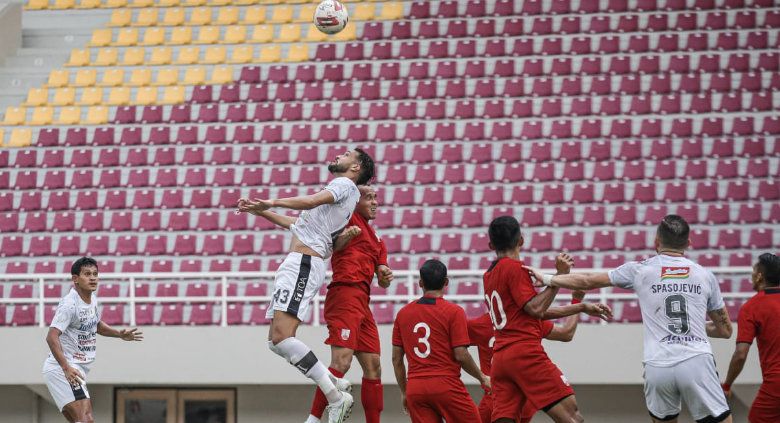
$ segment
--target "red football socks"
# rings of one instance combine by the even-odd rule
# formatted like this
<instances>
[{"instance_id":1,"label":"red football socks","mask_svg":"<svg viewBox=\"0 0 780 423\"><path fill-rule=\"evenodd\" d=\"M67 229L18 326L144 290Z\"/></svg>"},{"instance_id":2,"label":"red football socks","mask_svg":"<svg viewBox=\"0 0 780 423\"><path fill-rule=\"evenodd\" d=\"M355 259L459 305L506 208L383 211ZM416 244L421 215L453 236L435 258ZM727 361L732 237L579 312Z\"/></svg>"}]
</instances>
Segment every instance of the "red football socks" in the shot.
<instances>
[{"instance_id":1,"label":"red football socks","mask_svg":"<svg viewBox=\"0 0 780 423\"><path fill-rule=\"evenodd\" d=\"M370 379L362 378L361 399L364 410L365 411L366 423L380 423L380 415L383 408L383 386L380 379Z\"/></svg>"},{"instance_id":2,"label":"red football socks","mask_svg":"<svg viewBox=\"0 0 780 423\"><path fill-rule=\"evenodd\" d=\"M325 396L322 391L318 387L315 394L310 412L310 414L316 417L321 418L324 413L324 411L328 404L328 402ZM338 371L332 368L327 369L335 376L339 378L343 377L344 373Z\"/></svg>"}]
</instances>

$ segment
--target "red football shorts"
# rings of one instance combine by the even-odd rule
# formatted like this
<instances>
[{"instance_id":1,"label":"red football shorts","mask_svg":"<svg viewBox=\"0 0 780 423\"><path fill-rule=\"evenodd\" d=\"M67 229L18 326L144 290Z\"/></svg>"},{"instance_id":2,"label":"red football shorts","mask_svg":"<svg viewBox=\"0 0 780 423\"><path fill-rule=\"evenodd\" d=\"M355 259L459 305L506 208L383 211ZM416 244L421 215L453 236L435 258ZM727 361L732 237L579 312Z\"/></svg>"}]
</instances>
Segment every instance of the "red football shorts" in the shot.
<instances>
[{"instance_id":1,"label":"red football shorts","mask_svg":"<svg viewBox=\"0 0 780 423\"><path fill-rule=\"evenodd\" d=\"M480 413L481 423L492 423L491 416L492 415L493 401L492 395L486 393L481 400L478 407L479 413ZM530 423L537 410L527 400L520 416L515 418L518 423Z\"/></svg>"},{"instance_id":2,"label":"red football shorts","mask_svg":"<svg viewBox=\"0 0 780 423\"><path fill-rule=\"evenodd\" d=\"M376 324L369 306L369 295L360 284L339 284L329 287L325 301L324 316L330 336L324 342L328 345L347 348L354 351L380 354L380 342Z\"/></svg>"},{"instance_id":3,"label":"red football shorts","mask_svg":"<svg viewBox=\"0 0 780 423\"><path fill-rule=\"evenodd\" d=\"M527 411L544 409L555 404L566 397L575 394L560 370L552 362L546 354L541 344L525 343L517 343L494 353L492 364L492 381L494 406L492 414L492 421L502 418L515 419L517 415Z\"/></svg>"},{"instance_id":4,"label":"red football shorts","mask_svg":"<svg viewBox=\"0 0 780 423\"><path fill-rule=\"evenodd\" d=\"M448 423L470 423L479 422L480 416L476 405L460 379L449 377L438 377L436 378L428 378L410 379L407 385L406 396L408 409L413 423L441 423L443 418Z\"/></svg>"},{"instance_id":5,"label":"red football shorts","mask_svg":"<svg viewBox=\"0 0 780 423\"><path fill-rule=\"evenodd\" d=\"M780 422L780 382L772 382L764 381L760 387L759 391L750 408L748 419L750 423L775 423Z\"/></svg>"}]
</instances>

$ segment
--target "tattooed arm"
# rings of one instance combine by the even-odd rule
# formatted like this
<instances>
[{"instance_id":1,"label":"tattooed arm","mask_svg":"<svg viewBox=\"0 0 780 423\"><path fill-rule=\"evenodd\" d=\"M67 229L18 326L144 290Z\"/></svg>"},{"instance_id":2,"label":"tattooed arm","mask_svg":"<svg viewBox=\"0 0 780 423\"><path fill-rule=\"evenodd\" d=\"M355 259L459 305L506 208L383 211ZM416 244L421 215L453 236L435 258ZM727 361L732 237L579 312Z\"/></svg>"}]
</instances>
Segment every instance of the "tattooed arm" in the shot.
<instances>
[{"instance_id":1,"label":"tattooed arm","mask_svg":"<svg viewBox=\"0 0 780 423\"><path fill-rule=\"evenodd\" d=\"M730 339L733 329L727 310L724 308L710 311L709 310L708 315L712 321L706 323L706 332L709 337Z\"/></svg>"}]
</instances>

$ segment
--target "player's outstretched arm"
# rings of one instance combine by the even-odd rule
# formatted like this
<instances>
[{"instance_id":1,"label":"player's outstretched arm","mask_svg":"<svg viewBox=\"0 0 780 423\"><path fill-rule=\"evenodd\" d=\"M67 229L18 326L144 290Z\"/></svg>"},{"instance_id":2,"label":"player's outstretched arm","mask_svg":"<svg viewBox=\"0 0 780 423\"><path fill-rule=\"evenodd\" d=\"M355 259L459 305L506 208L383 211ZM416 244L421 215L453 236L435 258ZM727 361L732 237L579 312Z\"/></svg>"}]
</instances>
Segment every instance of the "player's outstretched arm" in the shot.
<instances>
[{"instance_id":1,"label":"player's outstretched arm","mask_svg":"<svg viewBox=\"0 0 780 423\"><path fill-rule=\"evenodd\" d=\"M406 367L404 361L404 352L402 347L393 345L392 360L395 377L401 392L402 404L404 413L408 415L408 410L406 400L406 384L407 386Z\"/></svg>"},{"instance_id":2,"label":"player's outstretched arm","mask_svg":"<svg viewBox=\"0 0 780 423\"><path fill-rule=\"evenodd\" d=\"M289 229L291 225L293 225L298 218L283 215L266 210L267 211L258 212L256 215L264 218L272 223L285 229Z\"/></svg>"},{"instance_id":3,"label":"player's outstretched arm","mask_svg":"<svg viewBox=\"0 0 780 423\"><path fill-rule=\"evenodd\" d=\"M748 355L750 347L750 344L745 342L737 342L736 347L731 359L725 380L722 386L728 397L730 395L731 386L742 371Z\"/></svg>"},{"instance_id":4,"label":"player's outstretched arm","mask_svg":"<svg viewBox=\"0 0 780 423\"><path fill-rule=\"evenodd\" d=\"M329 190L322 190L316 194L278 199L261 199L249 200L245 198L240 199L237 206L239 212L246 212L254 214L276 207L297 210L309 210L324 204L330 204L335 202L335 197Z\"/></svg>"},{"instance_id":5,"label":"player's outstretched arm","mask_svg":"<svg viewBox=\"0 0 780 423\"><path fill-rule=\"evenodd\" d=\"M561 325L554 325L551 331L545 338L549 340L564 342L570 342L574 337L578 324L579 318L578 314L573 314L575 315L568 316ZM585 293L582 291L574 291L572 294L572 303L580 303L584 299Z\"/></svg>"},{"instance_id":6,"label":"player's outstretched arm","mask_svg":"<svg viewBox=\"0 0 780 423\"><path fill-rule=\"evenodd\" d=\"M469 352L467 346L459 346L454 348L453 347L454 358L459 362L462 369L477 380L489 391L491 390L490 378L482 373L478 366Z\"/></svg>"},{"instance_id":7,"label":"player's outstretched arm","mask_svg":"<svg viewBox=\"0 0 780 423\"><path fill-rule=\"evenodd\" d=\"M564 288L575 290L586 290L597 289L611 286L611 282L608 273L578 273L551 275L542 273L541 270L532 267L524 266L528 271L534 281L534 286L539 287L546 286Z\"/></svg>"},{"instance_id":8,"label":"player's outstretched arm","mask_svg":"<svg viewBox=\"0 0 780 423\"><path fill-rule=\"evenodd\" d=\"M97 333L102 336L109 337L119 338L126 341L143 341L143 333L136 328L128 329L118 329L114 328L102 321L100 321L97 328Z\"/></svg>"},{"instance_id":9,"label":"player's outstretched arm","mask_svg":"<svg viewBox=\"0 0 780 423\"><path fill-rule=\"evenodd\" d=\"M712 321L706 323L706 331L708 336L714 338L720 338L729 339L731 336L733 331L733 327L728 314L725 308L709 311L708 315Z\"/></svg>"}]
</instances>

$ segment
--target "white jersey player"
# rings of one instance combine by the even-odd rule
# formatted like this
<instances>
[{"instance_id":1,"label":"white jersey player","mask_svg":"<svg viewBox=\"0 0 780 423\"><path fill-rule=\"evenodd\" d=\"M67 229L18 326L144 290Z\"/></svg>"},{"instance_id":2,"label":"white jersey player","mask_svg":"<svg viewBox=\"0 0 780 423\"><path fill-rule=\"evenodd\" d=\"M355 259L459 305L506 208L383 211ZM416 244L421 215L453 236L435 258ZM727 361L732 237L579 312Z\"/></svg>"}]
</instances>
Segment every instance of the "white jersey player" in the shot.
<instances>
[{"instance_id":1,"label":"white jersey player","mask_svg":"<svg viewBox=\"0 0 780 423\"><path fill-rule=\"evenodd\" d=\"M311 302L324 282L326 274L326 261L332 254L334 242L344 230L360 198L360 193L357 186L367 184L374 176L374 162L366 152L356 148L339 156L328 165L328 169L336 178L329 183L325 189L313 195L273 200L251 200L243 198L239 200L238 211L251 213L265 218L283 227L289 228L293 235L289 253L277 271L274 282L273 297L267 316L271 321L268 344L271 351L281 356L319 386L329 402L329 421L340 423L349 417L354 398L346 391L351 389L347 381L333 377L325 365L316 357L309 347L295 337L298 325L310 315ZM274 207L304 211L296 218L289 217L269 212Z\"/></svg>"},{"instance_id":2,"label":"white jersey player","mask_svg":"<svg viewBox=\"0 0 780 423\"><path fill-rule=\"evenodd\" d=\"M120 338L127 341L140 341L143 334L136 329L124 330L114 329L102 321L95 292L98 285L98 270L96 261L92 258L84 257L73 263L71 270L74 285L66 296L62 298L57 308L46 339L51 352L43 364L43 375L50 393L59 409L69 422L93 422L91 402L86 382L86 378L96 354L97 335Z\"/></svg>"},{"instance_id":3,"label":"white jersey player","mask_svg":"<svg viewBox=\"0 0 780 423\"><path fill-rule=\"evenodd\" d=\"M539 285L548 285L565 288L585 290L613 286L635 290L643 317L644 335L645 396L648 409L654 422L676 422L683 400L695 420L715 423L732 421L731 413L718 379L709 338L731 338L732 325L724 305L717 280L711 272L683 256L685 250L689 245L689 226L681 216L667 215L658 226L655 243L658 255L641 262L629 262L607 273L582 273L566 275L543 275L536 269L529 269ZM707 315L713 321L707 322Z\"/></svg>"}]
</instances>

